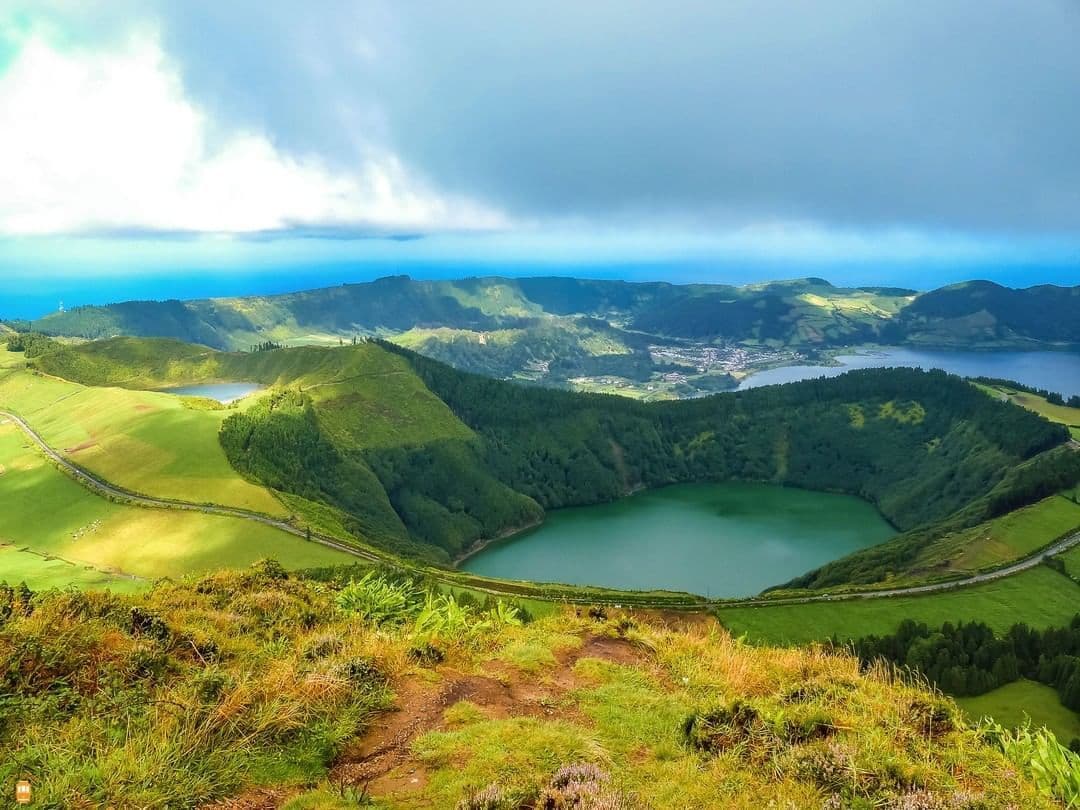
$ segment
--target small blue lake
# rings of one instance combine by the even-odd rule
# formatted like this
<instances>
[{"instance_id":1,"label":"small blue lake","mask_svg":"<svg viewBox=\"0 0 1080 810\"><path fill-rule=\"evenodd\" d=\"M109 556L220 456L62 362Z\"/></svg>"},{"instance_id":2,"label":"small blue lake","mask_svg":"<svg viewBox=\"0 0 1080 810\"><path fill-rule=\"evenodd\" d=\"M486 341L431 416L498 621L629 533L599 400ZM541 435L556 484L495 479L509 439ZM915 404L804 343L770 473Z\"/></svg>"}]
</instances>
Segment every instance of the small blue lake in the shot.
<instances>
[{"instance_id":1,"label":"small blue lake","mask_svg":"<svg viewBox=\"0 0 1080 810\"><path fill-rule=\"evenodd\" d=\"M163 392L177 395L210 398L225 404L229 404L258 391L262 390L266 387L257 383L235 382L221 383L204 384L164 389Z\"/></svg>"}]
</instances>

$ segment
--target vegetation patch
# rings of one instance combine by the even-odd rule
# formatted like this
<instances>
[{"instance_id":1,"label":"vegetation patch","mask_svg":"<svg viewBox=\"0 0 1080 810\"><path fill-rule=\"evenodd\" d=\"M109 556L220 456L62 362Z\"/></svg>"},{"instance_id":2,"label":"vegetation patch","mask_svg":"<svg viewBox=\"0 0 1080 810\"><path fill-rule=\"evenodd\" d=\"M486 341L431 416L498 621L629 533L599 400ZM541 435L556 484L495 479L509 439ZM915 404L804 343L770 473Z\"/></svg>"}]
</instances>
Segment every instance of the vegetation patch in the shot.
<instances>
[{"instance_id":1,"label":"vegetation patch","mask_svg":"<svg viewBox=\"0 0 1080 810\"><path fill-rule=\"evenodd\" d=\"M853 645L854 651L866 665L883 660L925 677L940 688L955 696L971 696L984 694L1021 679L1036 680L1054 689L1064 709L1080 713L1080 613L1068 625L1036 631L1023 624L1014 625L998 637L986 624L979 622L947 624L935 629L909 620L902 623L895 633L883 637L871 636L858 639ZM1080 749L1080 737L1061 739Z\"/></svg>"},{"instance_id":2,"label":"vegetation patch","mask_svg":"<svg viewBox=\"0 0 1080 810\"><path fill-rule=\"evenodd\" d=\"M793 604L719 608L717 614L721 622L734 633L761 643L802 644L830 638L852 639L868 635L884 635L894 632L903 620L909 619L935 626L951 621L983 621L997 633L1003 633L1019 621L1036 628L1065 625L1071 620L1080 601L1080 585L1043 565L999 580L925 595Z\"/></svg>"},{"instance_id":3,"label":"vegetation patch","mask_svg":"<svg viewBox=\"0 0 1080 810\"><path fill-rule=\"evenodd\" d=\"M3 557L12 564L0 570L0 579L13 583L25 580L35 589L72 584L107 586L128 591L158 577L246 566L272 553L289 569L346 564L351 556L315 543L308 543L271 526L231 517L203 514L196 511L147 508L113 502L93 493L46 461L13 424L0 425L0 460L9 470L0 480L0 542L9 543Z\"/></svg>"},{"instance_id":4,"label":"vegetation patch","mask_svg":"<svg viewBox=\"0 0 1080 810\"><path fill-rule=\"evenodd\" d=\"M940 805L969 794L986 806L1041 806L1034 773L1006 765L1002 742L988 742L964 724L950 704L881 670L861 671L854 657L821 651L748 648L716 627L685 631L653 626L646 617L566 610L524 626L511 607L464 605L413 583L378 575L348 583L298 580L271 562L247 570L156 586L146 594L128 597L94 593L11 591L0 612L0 669L5 697L0 779L31 778L44 806L195 806L248 791L269 793L293 808L415 804L443 807L650 807L660 810L738 802L740 796L795 807L896 805L919 792ZM537 679L525 673L500 682L462 672L486 670L508 648L532 642L568 652L558 657L551 678ZM683 744L689 716L710 740L719 728L768 741L752 748ZM443 650L444 663L416 664L408 651L426 643ZM394 757L372 772L387 744L380 727L392 726ZM373 725L374 718L394 700L403 710Z\"/></svg>"},{"instance_id":5,"label":"vegetation patch","mask_svg":"<svg viewBox=\"0 0 1080 810\"><path fill-rule=\"evenodd\" d=\"M284 507L265 487L246 481L229 463L218 439L221 423L230 410L193 410L185 407L183 398L158 393L83 386L22 370L0 375L0 406L20 414L50 446L65 453L71 461L115 485L134 492L197 503L214 503L274 515L284 515Z\"/></svg>"},{"instance_id":6,"label":"vegetation patch","mask_svg":"<svg viewBox=\"0 0 1080 810\"><path fill-rule=\"evenodd\" d=\"M1053 732L1059 741L1067 744L1080 739L1080 714L1063 706L1056 691L1051 687L1032 681L1022 679L1004 685L982 695L958 698L957 701L968 717L975 721L989 717L1007 729L1019 729L1029 726L1036 728L1044 727Z\"/></svg>"},{"instance_id":7,"label":"vegetation patch","mask_svg":"<svg viewBox=\"0 0 1080 810\"><path fill-rule=\"evenodd\" d=\"M1064 495L1054 495L1040 501L964 530L944 535L927 546L919 553L911 567L913 572L951 571L969 573L1025 557L1060 538L1080 529L1080 506Z\"/></svg>"}]
</instances>

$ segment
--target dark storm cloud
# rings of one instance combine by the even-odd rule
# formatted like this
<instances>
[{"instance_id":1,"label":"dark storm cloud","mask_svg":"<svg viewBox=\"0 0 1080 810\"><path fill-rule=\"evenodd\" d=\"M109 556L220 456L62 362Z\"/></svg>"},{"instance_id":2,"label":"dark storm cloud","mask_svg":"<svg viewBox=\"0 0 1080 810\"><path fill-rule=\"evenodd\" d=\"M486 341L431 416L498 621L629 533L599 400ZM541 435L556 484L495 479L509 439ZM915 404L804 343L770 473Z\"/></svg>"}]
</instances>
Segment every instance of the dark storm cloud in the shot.
<instances>
[{"instance_id":1,"label":"dark storm cloud","mask_svg":"<svg viewBox=\"0 0 1080 810\"><path fill-rule=\"evenodd\" d=\"M161 4L163 42L178 62L191 93L225 121L263 126L282 147L315 152L344 167L373 145L391 149L442 188L475 196L523 218L577 217L613 223L651 216L713 226L765 220L804 220L840 227L898 226L1019 232L1075 231L1080 225L1080 6L1075 0L916 2L653 2L558 0L539 2L310 3L201 2Z\"/></svg>"}]
</instances>

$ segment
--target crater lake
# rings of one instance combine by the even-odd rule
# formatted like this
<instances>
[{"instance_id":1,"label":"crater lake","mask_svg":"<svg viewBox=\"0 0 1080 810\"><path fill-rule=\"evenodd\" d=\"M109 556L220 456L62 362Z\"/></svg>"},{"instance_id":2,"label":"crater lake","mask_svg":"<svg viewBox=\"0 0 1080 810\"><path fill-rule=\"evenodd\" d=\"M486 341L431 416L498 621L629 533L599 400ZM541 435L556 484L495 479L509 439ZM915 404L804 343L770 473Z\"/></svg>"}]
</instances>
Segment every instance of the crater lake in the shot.
<instances>
[{"instance_id":1,"label":"crater lake","mask_svg":"<svg viewBox=\"0 0 1080 810\"><path fill-rule=\"evenodd\" d=\"M889 539L896 531L870 503L853 496L810 491L767 484L734 482L713 484L683 484L642 492L608 504L552 510L539 527L491 544L461 562L460 569L485 576L638 590L661 589L684 591L715 598L751 596L837 558Z\"/></svg>"}]
</instances>

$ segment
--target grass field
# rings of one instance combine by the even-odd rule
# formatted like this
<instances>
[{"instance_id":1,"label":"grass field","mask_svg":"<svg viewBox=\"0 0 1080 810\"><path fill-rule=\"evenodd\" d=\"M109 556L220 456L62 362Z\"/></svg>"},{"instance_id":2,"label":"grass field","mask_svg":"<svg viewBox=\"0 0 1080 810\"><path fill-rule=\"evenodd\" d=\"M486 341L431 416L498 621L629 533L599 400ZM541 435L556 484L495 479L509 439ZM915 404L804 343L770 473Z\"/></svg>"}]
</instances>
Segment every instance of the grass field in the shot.
<instances>
[{"instance_id":1,"label":"grass field","mask_svg":"<svg viewBox=\"0 0 1080 810\"><path fill-rule=\"evenodd\" d=\"M973 721L988 716L1007 727L1021 727L1030 719L1031 725L1048 727L1066 746L1073 738L1080 737L1080 716L1062 705L1055 690L1048 686L1027 680L1020 680L1001 687L983 695L956 699L958 703Z\"/></svg>"},{"instance_id":2,"label":"grass field","mask_svg":"<svg viewBox=\"0 0 1080 810\"><path fill-rule=\"evenodd\" d=\"M1058 556L1064 563L1067 571L1073 578L1080 579L1080 546L1076 546L1064 554Z\"/></svg>"},{"instance_id":3,"label":"grass field","mask_svg":"<svg viewBox=\"0 0 1080 810\"><path fill-rule=\"evenodd\" d=\"M940 538L920 552L912 568L917 572L945 571L959 573L970 572L1027 556L1080 526L1080 506L1064 496L1056 495L977 526Z\"/></svg>"},{"instance_id":4,"label":"grass field","mask_svg":"<svg viewBox=\"0 0 1080 810\"><path fill-rule=\"evenodd\" d=\"M24 581L33 591L72 586L87 589L109 589L116 592L134 592L149 586L146 581L98 570L90 566L79 564L33 552L27 549L14 546L0 545L0 580L13 585Z\"/></svg>"},{"instance_id":5,"label":"grass field","mask_svg":"<svg viewBox=\"0 0 1080 810\"><path fill-rule=\"evenodd\" d=\"M245 481L230 465L218 441L219 426L230 410L204 410L187 407L183 398L167 394L111 388L92 388L24 371L12 370L0 374L0 405L18 413L50 444L80 466L125 489L158 497L231 506L274 515L285 515L285 508L266 488Z\"/></svg>"},{"instance_id":6,"label":"grass field","mask_svg":"<svg viewBox=\"0 0 1080 810\"><path fill-rule=\"evenodd\" d=\"M929 595L772 606L721 608L717 612L720 621L735 634L746 634L751 641L784 644L803 644L836 636L845 640L871 634L883 635L894 631L902 620L909 618L934 626L949 621L982 621L1000 633L1019 621L1037 627L1066 624L1080 609L1080 586L1046 566L1039 567L989 583Z\"/></svg>"},{"instance_id":7,"label":"grass field","mask_svg":"<svg viewBox=\"0 0 1080 810\"><path fill-rule=\"evenodd\" d=\"M991 393L1008 397L1012 402L1040 414L1049 420L1067 425L1073 438L1080 439L1080 409L1049 403L1045 398L1026 392L999 385L990 386L979 384L979 387Z\"/></svg>"},{"instance_id":8,"label":"grass field","mask_svg":"<svg viewBox=\"0 0 1080 810\"><path fill-rule=\"evenodd\" d=\"M273 528L241 519L170 510L141 508L112 502L95 495L48 463L13 424L0 425L0 540L6 550L0 558L0 579L25 580L33 588L64 584L115 584L108 575L119 571L149 579L247 565L261 558L272 557L290 569L351 563L353 557L292 536ZM39 555L50 555L75 564L64 568L60 561L49 565ZM88 572L84 567L90 566L98 571ZM37 554L16 551L25 548Z\"/></svg>"}]
</instances>

